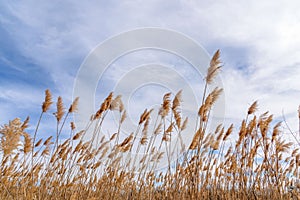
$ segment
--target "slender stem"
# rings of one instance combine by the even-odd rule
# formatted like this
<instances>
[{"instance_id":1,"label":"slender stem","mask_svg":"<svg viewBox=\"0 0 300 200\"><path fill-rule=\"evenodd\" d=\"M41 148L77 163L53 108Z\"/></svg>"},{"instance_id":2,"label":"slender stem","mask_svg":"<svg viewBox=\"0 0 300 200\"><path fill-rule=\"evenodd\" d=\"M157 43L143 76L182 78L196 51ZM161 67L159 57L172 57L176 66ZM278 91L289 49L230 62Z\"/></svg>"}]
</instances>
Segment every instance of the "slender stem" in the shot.
<instances>
[{"instance_id":1,"label":"slender stem","mask_svg":"<svg viewBox=\"0 0 300 200\"><path fill-rule=\"evenodd\" d=\"M32 146L31 157L31 168L32 180L32 184L33 182L33 177L34 179L33 174L33 162L34 150L36 137L39 126L44 112L43 111L40 115L36 128L34 134Z\"/></svg>"}]
</instances>

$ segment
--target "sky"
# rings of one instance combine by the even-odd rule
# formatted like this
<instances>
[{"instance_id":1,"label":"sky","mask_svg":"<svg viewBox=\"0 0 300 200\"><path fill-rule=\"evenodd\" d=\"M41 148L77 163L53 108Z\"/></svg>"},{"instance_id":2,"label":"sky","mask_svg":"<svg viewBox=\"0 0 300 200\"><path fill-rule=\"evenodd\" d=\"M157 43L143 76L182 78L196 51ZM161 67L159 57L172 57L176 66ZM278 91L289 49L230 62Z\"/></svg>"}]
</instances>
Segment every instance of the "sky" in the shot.
<instances>
[{"instance_id":1,"label":"sky","mask_svg":"<svg viewBox=\"0 0 300 200\"><path fill-rule=\"evenodd\" d=\"M227 124L233 121L238 129L240 120L245 117L248 108L255 100L259 101L259 114L268 111L273 114L276 121L282 121L284 114L289 125L293 131L298 132L298 115L297 111L300 101L300 16L299 12L300 2L296 0L285 1L281 0L249 1L228 0L220 1L201 1L187 0L161 1L157 0L149 1L135 0L115 1L34 1L0 1L0 124L4 124L16 117L24 119L29 115L31 119L31 130L36 125L44 95L45 89L51 89L54 98L62 96L67 107L71 103L78 74L91 54L106 41L125 32L150 27L177 32L197 42L205 51L210 58L216 50L220 48L223 65L220 78L224 91L224 119ZM129 88L127 108L132 119L138 119L138 113L142 113L145 108L159 105L163 94L171 90L175 92L183 88L184 106L191 110L189 100L196 102L201 98L204 73L199 73L187 62L179 56L156 49L141 49L121 56L114 60L103 73L93 93L95 102L90 102L96 109L112 88L121 92ZM52 123L46 120L42 124L42 137L50 134ZM148 76L140 76L144 72L142 67L151 68ZM145 77L152 77L154 81L150 85L151 79L143 83ZM159 78L164 68L168 76ZM52 112L44 116L50 120ZM107 49L109 53L117 48ZM88 76L83 81L90 81Z\"/></svg>"}]
</instances>

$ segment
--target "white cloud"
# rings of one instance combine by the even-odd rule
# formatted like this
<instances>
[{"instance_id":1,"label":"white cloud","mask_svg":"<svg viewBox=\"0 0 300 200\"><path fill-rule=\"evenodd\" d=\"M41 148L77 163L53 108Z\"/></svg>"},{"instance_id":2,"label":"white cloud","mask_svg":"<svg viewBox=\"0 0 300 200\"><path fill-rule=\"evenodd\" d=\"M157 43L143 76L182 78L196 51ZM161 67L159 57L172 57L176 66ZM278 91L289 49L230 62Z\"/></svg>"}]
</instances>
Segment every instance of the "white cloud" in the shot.
<instances>
[{"instance_id":1,"label":"white cloud","mask_svg":"<svg viewBox=\"0 0 300 200\"><path fill-rule=\"evenodd\" d=\"M82 60L96 45L115 34L138 27L151 26L173 29L185 33L204 45L212 53L219 47L226 60L222 75L226 97L227 116L231 118L239 118L244 116L249 105L255 100L259 100L262 111L269 110L280 118L282 109L289 115L288 121L297 130L297 125L296 110L299 104L300 82L300 63L300 29L299 25L300 17L298 10L300 3L296 1L237 1L207 1L203 2L195 1L157 1L147 2L142 1L110 2L92 1L92 3L80 2L69 2L61 5L56 2L48 3L43 2L15 3L10 2L6 4L6 17L1 20L5 28L12 36L22 54L49 72L56 85L54 86L63 97L70 99L72 93L74 77ZM238 50L232 52L225 52L229 46ZM240 56L244 57L241 61Z\"/></svg>"}]
</instances>

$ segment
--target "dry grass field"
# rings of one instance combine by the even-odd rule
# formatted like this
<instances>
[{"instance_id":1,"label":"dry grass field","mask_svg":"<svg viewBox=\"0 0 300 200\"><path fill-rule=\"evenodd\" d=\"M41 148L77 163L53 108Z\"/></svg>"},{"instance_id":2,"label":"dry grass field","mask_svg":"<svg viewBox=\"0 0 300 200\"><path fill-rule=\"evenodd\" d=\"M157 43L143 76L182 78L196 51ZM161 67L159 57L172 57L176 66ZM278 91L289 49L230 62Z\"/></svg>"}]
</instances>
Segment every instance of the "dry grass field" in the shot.
<instances>
[{"instance_id":1,"label":"dry grass field","mask_svg":"<svg viewBox=\"0 0 300 200\"><path fill-rule=\"evenodd\" d=\"M120 129L126 117L126 112L120 96L116 96L112 93L107 96L96 113L92 116L85 130L75 132L76 123L69 124L68 120L71 114L76 112L79 98L75 99L70 107L66 109L60 96L54 105L51 92L46 90L39 121L34 132L29 134L27 130L29 118L22 121L17 118L2 126L0 130L1 143L0 148L0 199L38 199L45 200L62 199L75 200L84 199L88 200L97 199L235 199L300 199L298 180L299 176L300 157L299 144L285 141L282 135L281 123L273 123L272 115L265 113L257 115L258 103L254 102L245 113L245 118L238 124L225 127L221 124L212 132L207 131L207 126L211 119L210 112L222 91L221 87L210 91L204 89L202 106L194 113L199 115L197 122L190 122L181 114L181 90L173 97L170 92L163 96L160 110L157 114L152 110L146 110L141 114L137 130L125 138L120 138ZM57 106L55 116L58 126L52 128L56 136L40 139L39 126L51 106ZM108 112L119 112L119 131L111 133L111 138L104 137L100 129ZM207 73L205 88L213 82L221 67L219 50L212 57ZM182 131L195 124L192 142L186 147L182 142ZM173 152L169 144L175 135L179 138L176 144L180 146L181 152ZM163 157L168 159L168 164L165 170L157 171L156 167ZM60 141L60 137L63 131L71 132L70 138ZM148 127L150 118L158 119L154 129ZM169 159L174 154L180 155L178 161ZM93 133L89 140L83 139L88 132ZM137 158L136 153L142 153L142 158Z\"/></svg>"}]
</instances>

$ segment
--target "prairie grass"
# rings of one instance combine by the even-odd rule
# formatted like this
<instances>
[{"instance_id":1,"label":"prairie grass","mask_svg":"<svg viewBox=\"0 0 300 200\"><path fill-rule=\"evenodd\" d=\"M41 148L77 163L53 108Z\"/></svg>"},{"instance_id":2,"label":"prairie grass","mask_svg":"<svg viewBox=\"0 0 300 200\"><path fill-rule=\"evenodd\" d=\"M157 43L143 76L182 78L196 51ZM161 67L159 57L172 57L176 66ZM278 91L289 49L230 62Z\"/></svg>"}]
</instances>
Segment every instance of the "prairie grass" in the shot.
<instances>
[{"instance_id":1,"label":"prairie grass","mask_svg":"<svg viewBox=\"0 0 300 200\"><path fill-rule=\"evenodd\" d=\"M188 122L188 118L181 115L182 91L173 96L170 92L163 96L161 107L158 113L154 113L153 109L147 109L141 114L136 131L124 138L120 137L122 125L127 116L120 96L110 93L90 120L86 128L75 133L76 124L68 121L68 117L77 110L78 98L66 110L62 98L58 97L56 105L57 110L54 114L57 124L53 129L56 134L47 138L39 139L39 125L44 115L53 104L51 92L46 90L41 112L35 131L31 134L27 133L29 117L22 122L18 117L0 128L1 139L0 150L0 199L88 199L223 199L299 199L299 169L300 161L299 144L285 141L283 137L280 123L274 124L272 115L267 112L257 116L258 103L254 102L245 113L246 117L242 120L240 125L225 127L221 124L212 132L208 131L211 111L223 89L217 88L208 93L208 86L213 82L221 67L220 53L218 50L212 58L205 81L202 104L194 113L198 116L192 140L188 147L184 145L182 132L189 126L195 126L195 122ZM108 138L103 135L101 128L109 112L119 112L119 129ZM155 170L162 158L167 159L167 167L163 170ZM59 139L63 131L70 132L70 137L60 142ZM180 152L175 152L170 144L176 135L175 145L180 147ZM157 119L153 130L148 127L152 117ZM85 139L87 134L91 134L89 140Z\"/></svg>"}]
</instances>

